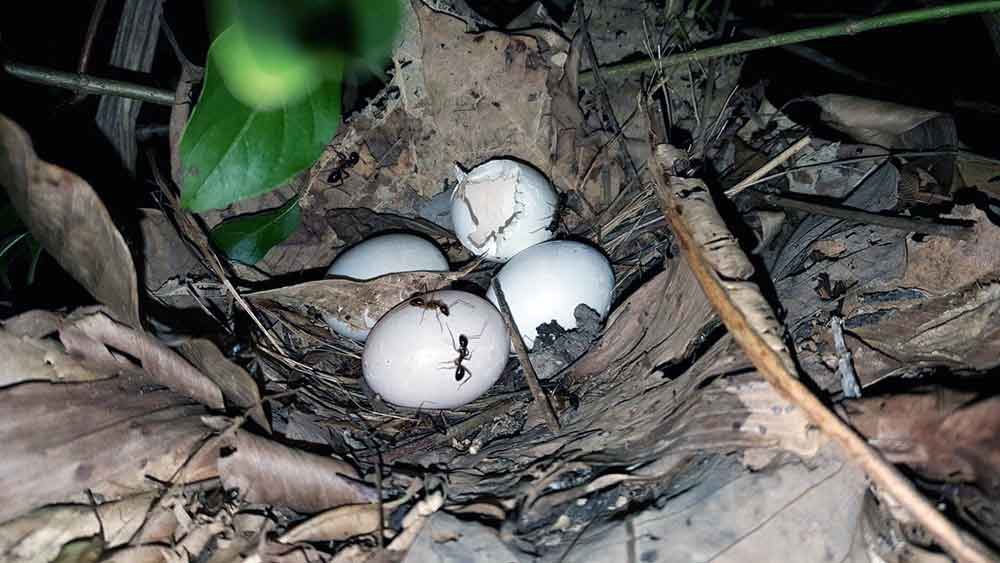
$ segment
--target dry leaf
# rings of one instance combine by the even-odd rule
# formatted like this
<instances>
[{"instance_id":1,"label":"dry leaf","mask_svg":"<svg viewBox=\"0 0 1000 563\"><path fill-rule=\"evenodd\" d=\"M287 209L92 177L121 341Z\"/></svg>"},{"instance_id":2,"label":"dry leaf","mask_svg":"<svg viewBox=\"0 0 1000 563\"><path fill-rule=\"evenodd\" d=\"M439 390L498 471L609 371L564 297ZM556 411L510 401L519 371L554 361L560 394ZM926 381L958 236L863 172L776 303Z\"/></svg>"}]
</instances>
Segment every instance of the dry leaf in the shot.
<instances>
[{"instance_id":1,"label":"dry leaf","mask_svg":"<svg viewBox=\"0 0 1000 563\"><path fill-rule=\"evenodd\" d=\"M222 393L214 381L197 370L182 357L148 334L117 323L105 315L98 312L65 325L59 333L69 352L93 357L95 351L94 342L125 352L138 359L151 380L188 396L212 408L220 409L224 407ZM106 356L98 351L97 361L107 361ZM79 347L81 342L87 342L81 335L90 341L83 350Z\"/></svg>"},{"instance_id":2,"label":"dry leaf","mask_svg":"<svg viewBox=\"0 0 1000 563\"><path fill-rule=\"evenodd\" d=\"M90 185L72 173L37 158L28 134L6 117L0 116L0 177L18 214L34 237L57 262L99 302L109 307L119 321L136 328L140 327L136 272L129 249L104 206Z\"/></svg>"},{"instance_id":3,"label":"dry leaf","mask_svg":"<svg viewBox=\"0 0 1000 563\"><path fill-rule=\"evenodd\" d=\"M175 477L178 468L187 462L184 478L193 481L215 476L214 460L202 456L189 459L208 432L201 421L204 408L173 392L144 386L141 379L120 376L112 379L76 384L26 383L0 390L0 443L4 443L4 454L0 459L0 522L45 504L61 501L88 488L108 498L145 491L156 485L150 478L168 481Z\"/></svg>"},{"instance_id":4,"label":"dry leaf","mask_svg":"<svg viewBox=\"0 0 1000 563\"><path fill-rule=\"evenodd\" d=\"M185 342L178 348L178 352L218 386L225 398L234 406L249 410L249 417L269 433L272 428L263 409L257 384L251 376L241 367L227 359L211 340L193 339Z\"/></svg>"},{"instance_id":5,"label":"dry leaf","mask_svg":"<svg viewBox=\"0 0 1000 563\"><path fill-rule=\"evenodd\" d=\"M34 338L41 338L49 335L59 330L62 325L63 317L52 312L39 309L28 311L2 321L3 329L10 334L17 336L26 336Z\"/></svg>"},{"instance_id":6,"label":"dry leaf","mask_svg":"<svg viewBox=\"0 0 1000 563\"><path fill-rule=\"evenodd\" d=\"M154 544L134 546L125 547L106 553L104 557L101 561L103 563L188 563L189 559L185 557L168 547Z\"/></svg>"},{"instance_id":7,"label":"dry leaf","mask_svg":"<svg viewBox=\"0 0 1000 563\"><path fill-rule=\"evenodd\" d=\"M506 545L500 538L496 530L472 520L462 520L443 512L437 512L429 520L410 548L403 561L413 563L428 561L450 562L469 561L487 561L499 563L511 563L523 560L523 557Z\"/></svg>"},{"instance_id":8,"label":"dry leaf","mask_svg":"<svg viewBox=\"0 0 1000 563\"><path fill-rule=\"evenodd\" d=\"M27 381L73 382L88 381L107 378L109 374L92 369L84 365L77 359L65 353L56 341L48 340L41 340L25 336L17 336L0 328L0 387Z\"/></svg>"},{"instance_id":9,"label":"dry leaf","mask_svg":"<svg viewBox=\"0 0 1000 563\"><path fill-rule=\"evenodd\" d=\"M283 505L300 512L313 513L337 506L375 501L375 492L371 487L357 480L358 474L352 466L337 459L319 456L285 446L238 430L222 447L218 467L224 486L228 489L237 489L245 500L250 503Z\"/></svg>"},{"instance_id":10,"label":"dry leaf","mask_svg":"<svg viewBox=\"0 0 1000 563\"><path fill-rule=\"evenodd\" d=\"M342 278L319 280L246 295L247 299L260 305L285 308L314 319L322 315L329 315L342 320L358 330L370 328L364 320L376 320L401 302L416 294L443 288L464 274L460 272L406 272L387 275L363 282ZM316 324L324 324L321 318Z\"/></svg>"},{"instance_id":11,"label":"dry leaf","mask_svg":"<svg viewBox=\"0 0 1000 563\"><path fill-rule=\"evenodd\" d=\"M323 512L299 524L279 538L282 543L290 543L332 541L342 541L356 536L375 533L378 529L379 511L377 504L367 503L342 506Z\"/></svg>"},{"instance_id":12,"label":"dry leaf","mask_svg":"<svg viewBox=\"0 0 1000 563\"><path fill-rule=\"evenodd\" d=\"M205 276L207 272L195 254L179 235L167 216L162 211L155 209L140 209L139 229L142 235L142 281L148 292L154 294L170 279L184 275ZM187 295L187 299L178 302L170 301L167 305L179 307L191 307L196 306L191 297Z\"/></svg>"},{"instance_id":13,"label":"dry leaf","mask_svg":"<svg viewBox=\"0 0 1000 563\"><path fill-rule=\"evenodd\" d=\"M893 462L908 465L929 480L954 483L973 483L995 501L1000 500L1000 397L977 398L974 394L931 387L920 392L850 401L847 405L851 423Z\"/></svg>"}]
</instances>

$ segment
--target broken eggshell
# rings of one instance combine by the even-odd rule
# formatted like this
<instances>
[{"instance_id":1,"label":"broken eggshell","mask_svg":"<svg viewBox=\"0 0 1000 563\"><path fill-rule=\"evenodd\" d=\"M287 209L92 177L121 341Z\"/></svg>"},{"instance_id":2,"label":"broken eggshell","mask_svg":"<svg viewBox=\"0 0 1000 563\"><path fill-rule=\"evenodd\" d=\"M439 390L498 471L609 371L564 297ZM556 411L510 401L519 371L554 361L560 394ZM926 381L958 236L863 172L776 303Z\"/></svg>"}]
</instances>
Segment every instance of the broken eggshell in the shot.
<instances>
[{"instance_id":1,"label":"broken eggshell","mask_svg":"<svg viewBox=\"0 0 1000 563\"><path fill-rule=\"evenodd\" d=\"M452 195L451 217L455 233L460 242L474 255L496 262L504 262L523 250L552 238L555 233L550 228L558 209L558 197L552 185L544 175L529 165L511 159L495 159L477 166L466 174L456 166L456 177L458 184Z\"/></svg>"},{"instance_id":2,"label":"broken eggshell","mask_svg":"<svg viewBox=\"0 0 1000 563\"><path fill-rule=\"evenodd\" d=\"M483 298L463 291L441 290L420 295L403 302L384 315L370 332L362 357L363 375L368 386L386 401L399 406L426 409L455 408L474 400L486 392L501 375L509 355L509 337L503 318L494 306ZM456 362L461 356L461 370Z\"/></svg>"},{"instance_id":3,"label":"broken eggshell","mask_svg":"<svg viewBox=\"0 0 1000 563\"><path fill-rule=\"evenodd\" d=\"M536 245L516 255L500 270L495 279L501 285L513 318L528 348L532 347L537 336L537 326L555 320L565 331L576 328L575 308L582 303L598 313L602 322L609 312L614 285L614 274L609 261L600 250L581 242L558 240ZM486 296L493 304L498 304L492 284Z\"/></svg>"},{"instance_id":4,"label":"broken eggshell","mask_svg":"<svg viewBox=\"0 0 1000 563\"><path fill-rule=\"evenodd\" d=\"M343 277L364 281L379 277L387 274L416 271L449 271L449 265L445 256L435 244L417 235L401 233L379 235L361 242L338 255L327 272L328 276ZM343 318L333 314L323 314L324 319L333 332L363 343L379 318L366 315L360 319Z\"/></svg>"}]
</instances>

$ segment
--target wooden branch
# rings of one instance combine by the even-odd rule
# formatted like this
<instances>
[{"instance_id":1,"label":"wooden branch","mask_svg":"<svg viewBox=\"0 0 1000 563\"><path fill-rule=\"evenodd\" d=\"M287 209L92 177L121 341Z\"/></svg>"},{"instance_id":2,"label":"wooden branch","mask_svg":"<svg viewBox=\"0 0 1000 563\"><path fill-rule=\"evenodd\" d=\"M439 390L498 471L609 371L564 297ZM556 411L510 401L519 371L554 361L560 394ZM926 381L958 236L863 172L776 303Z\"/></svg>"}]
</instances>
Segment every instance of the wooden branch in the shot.
<instances>
[{"instance_id":1,"label":"wooden branch","mask_svg":"<svg viewBox=\"0 0 1000 563\"><path fill-rule=\"evenodd\" d=\"M72 73L11 61L2 61L2 67L3 71L17 78L30 82L82 92L103 95L111 95L135 99L161 105L174 106L174 93L171 91L118 80L96 77L91 75Z\"/></svg>"},{"instance_id":2,"label":"wooden branch","mask_svg":"<svg viewBox=\"0 0 1000 563\"><path fill-rule=\"evenodd\" d=\"M973 233L967 225L938 223L909 217L884 215L848 207L825 205L794 198L770 194L763 194L757 197L762 202L786 209L795 209L809 213L839 218L860 223L873 224L894 229L958 239L966 239Z\"/></svg>"},{"instance_id":3,"label":"wooden branch","mask_svg":"<svg viewBox=\"0 0 1000 563\"><path fill-rule=\"evenodd\" d=\"M775 329L780 327L773 314L760 310L758 303L766 304L745 264L749 264L719 215L703 182L674 177L663 172L672 170L679 151L662 144L655 147L651 164L661 205L675 235L683 255L709 300L730 332L759 372L784 398L802 410L809 420L843 449L848 459L861 467L875 484L891 495L919 522L924 526L940 545L961 561L978 562L998 561L997 556L979 540L961 530L937 510L902 473L816 397L797 377L796 368ZM735 280L728 274L734 271L744 273ZM725 280L718 274L720 269L727 274Z\"/></svg>"},{"instance_id":4,"label":"wooden branch","mask_svg":"<svg viewBox=\"0 0 1000 563\"><path fill-rule=\"evenodd\" d=\"M541 387L538 377L530 361L526 346L519 330L513 318L500 282L495 278L491 283L497 297L498 307L508 327L515 350L524 371L524 375L535 402L541 410L549 428L554 433L559 432L561 428L557 417L544 391Z\"/></svg>"},{"instance_id":5,"label":"wooden branch","mask_svg":"<svg viewBox=\"0 0 1000 563\"><path fill-rule=\"evenodd\" d=\"M653 71L659 68L681 65L693 62L826 38L846 36L862 32L971 14L1000 11L1000 1L991 0L959 3L895 13L772 35L768 37L751 39L668 56L656 61L649 59L604 66L601 70L606 78ZM594 80L593 72L589 70L580 73L579 84L584 86L592 84Z\"/></svg>"},{"instance_id":6,"label":"wooden branch","mask_svg":"<svg viewBox=\"0 0 1000 563\"><path fill-rule=\"evenodd\" d=\"M811 138L807 135L780 153L757 170L745 178L737 184L725 192L725 196L732 197L746 189L773 170L787 161L799 151L811 142Z\"/></svg>"}]
</instances>

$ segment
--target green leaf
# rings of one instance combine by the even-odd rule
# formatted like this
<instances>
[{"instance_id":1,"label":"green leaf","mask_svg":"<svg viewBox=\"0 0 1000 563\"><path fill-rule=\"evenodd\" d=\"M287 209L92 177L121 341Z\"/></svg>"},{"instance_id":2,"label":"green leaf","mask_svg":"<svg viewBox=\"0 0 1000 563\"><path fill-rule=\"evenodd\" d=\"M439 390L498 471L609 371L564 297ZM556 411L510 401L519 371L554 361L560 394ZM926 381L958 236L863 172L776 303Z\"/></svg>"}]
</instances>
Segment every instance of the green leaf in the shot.
<instances>
[{"instance_id":1,"label":"green leaf","mask_svg":"<svg viewBox=\"0 0 1000 563\"><path fill-rule=\"evenodd\" d=\"M228 29L218 37L210 49L202 93L180 143L182 166L182 204L189 209L200 211L225 207L236 201L268 192L309 166L317 159L336 131L341 119L341 83L342 63L336 63L327 68L328 75L337 74L335 78L326 81L299 102L277 109L266 111L254 110L237 100L221 78L215 50L230 37Z\"/></svg>"},{"instance_id":2,"label":"green leaf","mask_svg":"<svg viewBox=\"0 0 1000 563\"><path fill-rule=\"evenodd\" d=\"M297 229L301 219L301 214L297 197L287 202L279 208L257 213L235 217L225 221L213 228L210 234L211 241L231 259L247 264L252 265L262 259L271 248L285 240Z\"/></svg>"}]
</instances>

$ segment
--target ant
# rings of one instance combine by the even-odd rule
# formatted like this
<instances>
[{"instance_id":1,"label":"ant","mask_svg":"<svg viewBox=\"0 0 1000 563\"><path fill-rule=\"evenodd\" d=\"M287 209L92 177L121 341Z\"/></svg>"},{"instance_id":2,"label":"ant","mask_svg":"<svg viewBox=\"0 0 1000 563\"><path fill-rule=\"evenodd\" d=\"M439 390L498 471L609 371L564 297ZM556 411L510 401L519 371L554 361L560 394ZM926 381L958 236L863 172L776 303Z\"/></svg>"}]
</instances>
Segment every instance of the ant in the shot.
<instances>
[{"instance_id":1,"label":"ant","mask_svg":"<svg viewBox=\"0 0 1000 563\"><path fill-rule=\"evenodd\" d=\"M348 170L360 161L360 155L356 152L352 152L348 155L345 155L337 149L335 153L337 156L337 163L327 177L327 183L330 183L334 187L343 185L345 179L350 177Z\"/></svg>"},{"instance_id":2,"label":"ant","mask_svg":"<svg viewBox=\"0 0 1000 563\"><path fill-rule=\"evenodd\" d=\"M462 382L459 387L464 384L463 379L469 380L464 377L468 374L471 379L471 373L468 368L461 363L471 357L471 352L468 347L469 343L468 337L464 334L459 334L458 339L458 346L453 349L459 354L456 358L450 362L446 362L446 366L455 365L454 377L456 382ZM453 346L454 347L454 337L452 334Z\"/></svg>"},{"instance_id":3,"label":"ant","mask_svg":"<svg viewBox=\"0 0 1000 563\"><path fill-rule=\"evenodd\" d=\"M438 315L438 311L445 316L450 316L450 306L442 301L435 299L431 299L420 297L414 297L409 300L409 304L412 306L435 312L435 318L437 319L439 326L443 328L440 317ZM421 324L423 320L423 312L421 315Z\"/></svg>"}]
</instances>

